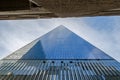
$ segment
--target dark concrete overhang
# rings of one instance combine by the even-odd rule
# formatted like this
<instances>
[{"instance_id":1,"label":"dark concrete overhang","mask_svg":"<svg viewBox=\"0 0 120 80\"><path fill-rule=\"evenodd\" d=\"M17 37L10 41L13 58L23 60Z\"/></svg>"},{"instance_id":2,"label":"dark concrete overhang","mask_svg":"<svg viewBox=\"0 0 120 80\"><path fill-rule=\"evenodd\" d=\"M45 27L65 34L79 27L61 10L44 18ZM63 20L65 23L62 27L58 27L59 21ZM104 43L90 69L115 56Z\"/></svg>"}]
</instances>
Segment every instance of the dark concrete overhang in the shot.
<instances>
[{"instance_id":1,"label":"dark concrete overhang","mask_svg":"<svg viewBox=\"0 0 120 80\"><path fill-rule=\"evenodd\" d=\"M1 0L0 3L0 19L25 19L48 18L52 18L63 17L61 18L68 17L78 17L95 16L109 16L120 15L120 1L118 0Z\"/></svg>"}]
</instances>

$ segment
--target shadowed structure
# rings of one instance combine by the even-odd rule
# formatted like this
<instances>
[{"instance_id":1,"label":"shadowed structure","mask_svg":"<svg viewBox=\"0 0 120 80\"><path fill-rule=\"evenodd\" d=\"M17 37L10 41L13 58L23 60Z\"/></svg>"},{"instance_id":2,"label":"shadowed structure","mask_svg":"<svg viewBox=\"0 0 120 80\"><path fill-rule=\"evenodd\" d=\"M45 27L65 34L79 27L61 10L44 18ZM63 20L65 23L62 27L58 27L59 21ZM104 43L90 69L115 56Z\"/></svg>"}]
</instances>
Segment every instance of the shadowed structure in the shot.
<instances>
[{"instance_id":1,"label":"shadowed structure","mask_svg":"<svg viewBox=\"0 0 120 80\"><path fill-rule=\"evenodd\" d=\"M48 18L66 17L76 17L93 16L107 16L116 15L120 15L120 1L118 0L1 0L0 3L0 19L25 19Z\"/></svg>"}]
</instances>

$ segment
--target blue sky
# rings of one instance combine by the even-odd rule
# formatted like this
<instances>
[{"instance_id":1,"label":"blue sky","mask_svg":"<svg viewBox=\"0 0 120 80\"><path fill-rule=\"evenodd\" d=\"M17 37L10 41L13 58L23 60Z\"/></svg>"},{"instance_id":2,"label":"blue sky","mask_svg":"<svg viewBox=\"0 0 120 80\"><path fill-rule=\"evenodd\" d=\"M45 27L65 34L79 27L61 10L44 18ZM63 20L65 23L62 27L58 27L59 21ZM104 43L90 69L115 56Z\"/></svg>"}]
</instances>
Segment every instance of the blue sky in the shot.
<instances>
[{"instance_id":1,"label":"blue sky","mask_svg":"<svg viewBox=\"0 0 120 80\"><path fill-rule=\"evenodd\" d=\"M109 55L111 56L120 62L120 35L120 17L118 16L109 16L105 17L90 17L72 18L60 18L54 19L56 18L48 19L43 19L25 20L6 20L0 21L0 59L1 59L6 56L29 43L35 39L43 35L56 27L60 25L64 25L65 26L83 38L89 42L105 52Z\"/></svg>"}]
</instances>

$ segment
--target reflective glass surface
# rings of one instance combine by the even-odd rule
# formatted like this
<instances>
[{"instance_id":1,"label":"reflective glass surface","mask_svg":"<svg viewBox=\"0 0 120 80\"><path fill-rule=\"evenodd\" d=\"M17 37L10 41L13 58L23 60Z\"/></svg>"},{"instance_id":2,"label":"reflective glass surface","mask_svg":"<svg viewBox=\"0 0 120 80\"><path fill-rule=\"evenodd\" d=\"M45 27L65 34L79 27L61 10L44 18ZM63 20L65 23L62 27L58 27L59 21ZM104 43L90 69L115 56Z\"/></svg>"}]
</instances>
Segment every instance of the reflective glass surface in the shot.
<instances>
[{"instance_id":1,"label":"reflective glass surface","mask_svg":"<svg viewBox=\"0 0 120 80\"><path fill-rule=\"evenodd\" d=\"M21 59L112 59L111 57L107 55L102 51L91 44L74 33L63 26L60 26L55 29L51 31L44 35L45 36L40 37L39 41L26 53L23 55Z\"/></svg>"}]
</instances>

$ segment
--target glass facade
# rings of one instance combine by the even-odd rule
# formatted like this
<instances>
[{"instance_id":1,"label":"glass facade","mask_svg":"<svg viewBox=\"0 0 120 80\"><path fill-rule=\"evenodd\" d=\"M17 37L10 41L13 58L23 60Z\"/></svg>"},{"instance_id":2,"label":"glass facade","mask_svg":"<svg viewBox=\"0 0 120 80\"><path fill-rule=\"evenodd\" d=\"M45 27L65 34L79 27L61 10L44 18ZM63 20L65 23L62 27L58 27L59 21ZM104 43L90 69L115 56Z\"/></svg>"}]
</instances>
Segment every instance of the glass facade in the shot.
<instances>
[{"instance_id":1,"label":"glass facade","mask_svg":"<svg viewBox=\"0 0 120 80\"><path fill-rule=\"evenodd\" d=\"M1 60L0 73L0 79L3 80L120 80L120 65L117 61L113 60L3 60L2 62Z\"/></svg>"},{"instance_id":2,"label":"glass facade","mask_svg":"<svg viewBox=\"0 0 120 80\"><path fill-rule=\"evenodd\" d=\"M60 26L55 29L51 31L43 36L39 38L22 48L18 50L12 54L0 61L0 80L120 80L120 63L119 63L115 60L106 54L102 51L91 44L63 26Z\"/></svg>"},{"instance_id":3,"label":"glass facade","mask_svg":"<svg viewBox=\"0 0 120 80\"><path fill-rule=\"evenodd\" d=\"M30 45L30 44L27 46L21 49L21 52L19 49L18 51L20 52L15 52L15 54L13 54L7 57L7 59L112 59L112 58L99 49L94 46L85 40L74 33L63 26L60 26L51 31L46 34L35 41L32 42L33 45L25 52L22 51L24 50L26 50ZM20 58L18 57L21 56Z\"/></svg>"}]
</instances>

